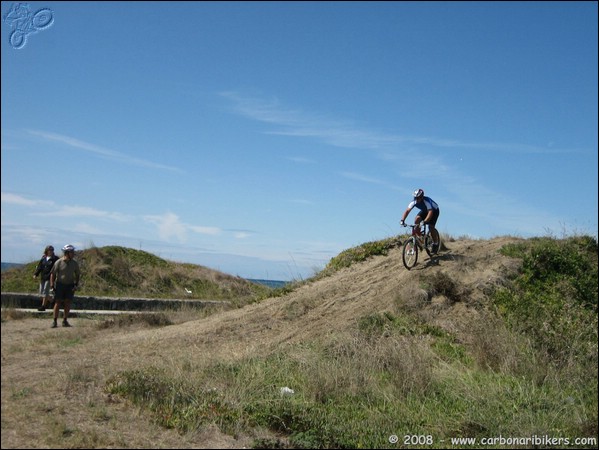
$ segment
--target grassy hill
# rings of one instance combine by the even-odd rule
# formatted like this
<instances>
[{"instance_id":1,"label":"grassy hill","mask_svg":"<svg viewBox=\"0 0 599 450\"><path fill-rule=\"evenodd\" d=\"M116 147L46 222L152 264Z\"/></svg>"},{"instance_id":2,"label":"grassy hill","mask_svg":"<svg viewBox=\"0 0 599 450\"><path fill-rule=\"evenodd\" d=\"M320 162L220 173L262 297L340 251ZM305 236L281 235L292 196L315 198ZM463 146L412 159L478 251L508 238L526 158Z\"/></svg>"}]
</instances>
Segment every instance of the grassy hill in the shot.
<instances>
[{"instance_id":1,"label":"grassy hill","mask_svg":"<svg viewBox=\"0 0 599 450\"><path fill-rule=\"evenodd\" d=\"M75 259L79 262L82 274L78 294L83 295L121 297L206 299L234 301L239 304L246 304L266 295L270 290L255 283L198 265L168 261L147 252L118 246L95 247L76 252ZM7 270L2 273L2 292L37 292L38 280L32 278L37 261Z\"/></svg>"},{"instance_id":2,"label":"grassy hill","mask_svg":"<svg viewBox=\"0 0 599 450\"><path fill-rule=\"evenodd\" d=\"M312 279L257 302L201 318L191 317L169 326L151 326L132 321L130 325L111 326L108 320L76 320L72 329L54 330L34 319L2 320L2 447L169 448L197 447L228 448L550 448L558 441L569 448L597 448L598 428L597 239L576 235L565 239L500 237L488 240L446 239L446 248L435 262L425 259L410 271L404 269L397 241L371 242L344 252ZM59 376L69 395L58 394L52 377ZM475 443L456 440L477 439Z\"/></svg>"}]
</instances>

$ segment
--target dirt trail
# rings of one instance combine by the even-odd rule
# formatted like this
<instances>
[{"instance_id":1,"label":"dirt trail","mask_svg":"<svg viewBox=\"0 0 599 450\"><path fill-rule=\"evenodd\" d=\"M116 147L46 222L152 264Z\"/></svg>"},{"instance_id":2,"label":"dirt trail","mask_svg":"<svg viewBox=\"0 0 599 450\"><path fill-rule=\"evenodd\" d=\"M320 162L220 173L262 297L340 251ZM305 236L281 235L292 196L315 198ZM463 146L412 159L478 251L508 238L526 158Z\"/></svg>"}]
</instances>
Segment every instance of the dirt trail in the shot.
<instances>
[{"instance_id":1,"label":"dirt trail","mask_svg":"<svg viewBox=\"0 0 599 450\"><path fill-rule=\"evenodd\" d=\"M157 329L100 330L91 320L73 319L73 328L51 330L48 321L37 319L9 320L2 323L2 448L56 448L76 445L91 448L238 448L250 446L252 441L248 436L235 438L222 434L216 429L207 429L183 436L154 424L148 414L105 393L103 388L107 379L117 371L160 363L180 367L182 359L203 365L214 358L236 358L264 354L296 342L332 338L354 327L358 319L366 315L391 310L398 299L413 299L426 294L420 287L423 280L440 270L469 292L468 303L450 303L441 298L430 298L426 306L439 325L456 331L476 320L485 291L504 282L506 274L516 269L517 262L498 253L498 249L516 238L496 238L491 240L461 240L447 243L448 250L441 253L436 264L429 264L426 257L410 272L403 267L400 248L392 249L388 256L379 256L340 271L332 276L303 286L285 297L273 298L239 309L226 311L203 319Z\"/></svg>"}]
</instances>

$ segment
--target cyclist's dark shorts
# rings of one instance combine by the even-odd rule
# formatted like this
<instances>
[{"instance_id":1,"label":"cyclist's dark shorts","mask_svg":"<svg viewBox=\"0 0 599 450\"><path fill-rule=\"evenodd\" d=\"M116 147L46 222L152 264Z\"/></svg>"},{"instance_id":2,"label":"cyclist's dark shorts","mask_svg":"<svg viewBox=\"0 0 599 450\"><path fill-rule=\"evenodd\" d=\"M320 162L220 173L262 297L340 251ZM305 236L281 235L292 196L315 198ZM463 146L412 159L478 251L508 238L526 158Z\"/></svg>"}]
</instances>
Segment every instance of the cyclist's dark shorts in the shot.
<instances>
[{"instance_id":1,"label":"cyclist's dark shorts","mask_svg":"<svg viewBox=\"0 0 599 450\"><path fill-rule=\"evenodd\" d=\"M60 301L65 300L72 301L74 298L74 284L66 284L56 283L55 296L55 301Z\"/></svg>"},{"instance_id":2,"label":"cyclist's dark shorts","mask_svg":"<svg viewBox=\"0 0 599 450\"><path fill-rule=\"evenodd\" d=\"M433 211L433 214L431 219L429 222L430 225L435 226L438 219L440 213L440 209L438 209ZM419 216L422 221L426 218L428 211L420 211L417 216L418 218Z\"/></svg>"}]
</instances>

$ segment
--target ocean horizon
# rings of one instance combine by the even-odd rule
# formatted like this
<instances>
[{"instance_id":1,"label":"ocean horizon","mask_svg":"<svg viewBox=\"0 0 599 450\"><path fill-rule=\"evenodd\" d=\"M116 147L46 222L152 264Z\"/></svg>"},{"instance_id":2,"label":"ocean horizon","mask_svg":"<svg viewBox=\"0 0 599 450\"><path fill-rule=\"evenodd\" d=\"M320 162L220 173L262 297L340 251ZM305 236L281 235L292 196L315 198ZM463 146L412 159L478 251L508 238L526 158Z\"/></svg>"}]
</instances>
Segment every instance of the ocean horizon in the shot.
<instances>
[{"instance_id":1,"label":"ocean horizon","mask_svg":"<svg viewBox=\"0 0 599 450\"><path fill-rule=\"evenodd\" d=\"M289 283L289 281L275 280L253 279L246 278L246 280L247 280L254 283L265 285L272 288L279 288L284 286Z\"/></svg>"}]
</instances>

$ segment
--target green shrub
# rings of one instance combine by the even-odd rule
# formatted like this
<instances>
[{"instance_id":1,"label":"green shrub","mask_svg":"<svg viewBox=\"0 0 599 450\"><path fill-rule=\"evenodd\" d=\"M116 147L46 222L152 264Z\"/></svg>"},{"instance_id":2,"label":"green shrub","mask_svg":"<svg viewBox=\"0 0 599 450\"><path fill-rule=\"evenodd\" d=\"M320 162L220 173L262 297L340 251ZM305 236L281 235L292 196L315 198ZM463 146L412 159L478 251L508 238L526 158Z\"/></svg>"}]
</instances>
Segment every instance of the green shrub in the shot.
<instances>
[{"instance_id":1,"label":"green shrub","mask_svg":"<svg viewBox=\"0 0 599 450\"><path fill-rule=\"evenodd\" d=\"M500 289L495 294L494 300L499 310L514 330L525 333L533 339L534 346L543 352L550 362L557 364L566 364L574 358L588 359L589 350L588 339L597 340L597 242L591 238L576 237L562 240L547 238L537 238L504 247L501 253L523 259L522 271L511 288Z\"/></svg>"}]
</instances>

